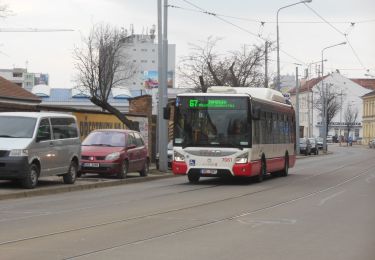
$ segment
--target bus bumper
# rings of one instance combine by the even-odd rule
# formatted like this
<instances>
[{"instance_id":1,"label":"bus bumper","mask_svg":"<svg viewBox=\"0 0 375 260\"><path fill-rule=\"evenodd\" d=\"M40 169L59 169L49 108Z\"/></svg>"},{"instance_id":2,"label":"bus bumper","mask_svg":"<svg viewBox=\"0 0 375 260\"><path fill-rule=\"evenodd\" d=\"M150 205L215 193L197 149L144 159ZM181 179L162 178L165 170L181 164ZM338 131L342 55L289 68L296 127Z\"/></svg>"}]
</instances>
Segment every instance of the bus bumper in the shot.
<instances>
[{"instance_id":1,"label":"bus bumper","mask_svg":"<svg viewBox=\"0 0 375 260\"><path fill-rule=\"evenodd\" d=\"M172 164L172 172L176 175L183 175L187 174L187 164L184 162L179 162L173 161Z\"/></svg>"}]
</instances>

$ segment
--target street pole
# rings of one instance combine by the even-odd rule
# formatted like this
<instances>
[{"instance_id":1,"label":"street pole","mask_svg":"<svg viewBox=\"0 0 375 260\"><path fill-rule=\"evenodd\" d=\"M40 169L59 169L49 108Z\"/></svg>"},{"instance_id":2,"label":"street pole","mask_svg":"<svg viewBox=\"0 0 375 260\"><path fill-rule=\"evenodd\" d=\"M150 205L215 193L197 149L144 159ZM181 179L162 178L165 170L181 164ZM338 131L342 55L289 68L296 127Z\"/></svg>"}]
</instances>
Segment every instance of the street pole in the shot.
<instances>
[{"instance_id":1,"label":"street pole","mask_svg":"<svg viewBox=\"0 0 375 260\"><path fill-rule=\"evenodd\" d=\"M326 83L325 90L326 91L323 91L324 85L324 50L341 45L345 45L347 43L345 42L341 42L343 43L336 44L323 48L321 52L321 72L322 78L321 80L322 84L322 88L324 100L323 110L324 120L323 130L323 152L326 153L327 153L327 140L328 124L327 126L328 121L328 117L327 90L327 85Z\"/></svg>"},{"instance_id":2,"label":"street pole","mask_svg":"<svg viewBox=\"0 0 375 260\"><path fill-rule=\"evenodd\" d=\"M280 90L280 56L279 51L280 53L279 35L279 22L278 24L279 18L279 12L283 9L299 4L306 3L310 3L313 1L311 0L304 0L296 3L290 4L282 7L277 10L276 20L277 38L277 77L276 88L279 92Z\"/></svg>"},{"instance_id":3,"label":"street pole","mask_svg":"<svg viewBox=\"0 0 375 260\"><path fill-rule=\"evenodd\" d=\"M268 88L268 41L266 41L265 44L265 76L264 87L267 88Z\"/></svg>"},{"instance_id":4,"label":"street pole","mask_svg":"<svg viewBox=\"0 0 375 260\"><path fill-rule=\"evenodd\" d=\"M299 113L299 86L298 71L298 67L296 67L296 150L298 155L300 152L300 147L299 143L300 135L300 130Z\"/></svg>"},{"instance_id":5,"label":"street pole","mask_svg":"<svg viewBox=\"0 0 375 260\"><path fill-rule=\"evenodd\" d=\"M158 112L157 119L158 127L157 131L158 135L158 144L157 146L159 154L159 170L163 172L167 172L167 153L168 131L168 121L163 118L163 111L167 104L167 69L168 51L167 28L167 17L168 1L164 0L164 21L162 21L162 0L158 0L158 82L159 80L158 89ZM162 33L162 28L164 29Z\"/></svg>"}]
</instances>

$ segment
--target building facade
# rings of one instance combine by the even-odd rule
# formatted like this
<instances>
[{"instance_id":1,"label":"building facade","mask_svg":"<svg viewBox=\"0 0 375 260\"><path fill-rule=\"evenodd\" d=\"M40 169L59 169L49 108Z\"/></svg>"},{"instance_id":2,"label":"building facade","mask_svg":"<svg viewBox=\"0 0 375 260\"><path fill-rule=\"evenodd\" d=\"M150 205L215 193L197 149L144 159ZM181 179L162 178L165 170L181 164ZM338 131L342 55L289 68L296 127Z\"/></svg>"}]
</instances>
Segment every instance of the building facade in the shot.
<instances>
[{"instance_id":1,"label":"building facade","mask_svg":"<svg viewBox=\"0 0 375 260\"><path fill-rule=\"evenodd\" d=\"M362 95L363 103L363 143L366 144L371 140L375 138L375 91L373 91L369 93L363 96Z\"/></svg>"},{"instance_id":2,"label":"building facade","mask_svg":"<svg viewBox=\"0 0 375 260\"><path fill-rule=\"evenodd\" d=\"M328 128L328 135L347 138L350 136L355 140L363 138L363 125L362 121L364 109L363 108L362 96L370 92L375 89L375 80L373 80L374 84L364 84L360 85L361 80L357 79L349 79L343 76L339 72L334 72L323 78L316 78L303 82L299 90L299 111L300 133L300 137L314 137L323 136L323 129L321 108L321 104L318 104L322 93L332 93L334 97L334 101L339 107L331 121ZM345 114L348 107L357 114L357 118L354 123L349 132L345 118ZM296 104L296 90L295 88L290 91L292 104Z\"/></svg>"},{"instance_id":3,"label":"building facade","mask_svg":"<svg viewBox=\"0 0 375 260\"><path fill-rule=\"evenodd\" d=\"M124 36L124 49L123 47L124 56L130 60L133 64L136 72L134 76L126 82L126 87L131 91L137 91L141 93L139 95L146 93L151 94L151 89L158 87L158 45L155 41L155 28L151 29L149 34L133 34ZM176 48L175 44L168 44L168 87L171 88L175 87L175 72Z\"/></svg>"},{"instance_id":4,"label":"building facade","mask_svg":"<svg viewBox=\"0 0 375 260\"><path fill-rule=\"evenodd\" d=\"M0 76L25 89L30 91L35 85L43 84L48 86L49 82L49 75L44 73L36 73L28 72L26 68L14 68L12 69L0 69Z\"/></svg>"}]
</instances>

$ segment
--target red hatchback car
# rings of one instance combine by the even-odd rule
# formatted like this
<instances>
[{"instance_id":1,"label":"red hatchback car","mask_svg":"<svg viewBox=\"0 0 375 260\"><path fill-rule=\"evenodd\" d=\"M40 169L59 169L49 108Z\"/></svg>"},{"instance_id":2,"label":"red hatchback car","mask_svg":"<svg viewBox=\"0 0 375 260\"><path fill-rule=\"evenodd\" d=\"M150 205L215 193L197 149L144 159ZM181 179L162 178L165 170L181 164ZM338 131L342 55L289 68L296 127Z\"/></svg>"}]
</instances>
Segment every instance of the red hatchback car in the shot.
<instances>
[{"instance_id":1,"label":"red hatchback car","mask_svg":"<svg viewBox=\"0 0 375 260\"><path fill-rule=\"evenodd\" d=\"M149 171L149 160L147 148L143 139L139 132L131 130L113 129L106 129L102 130L95 130L88 135L82 143L81 162L81 167L80 174L89 173L97 173L101 175L115 175L121 179L126 178L128 172L139 172L141 176L147 176Z\"/></svg>"}]
</instances>

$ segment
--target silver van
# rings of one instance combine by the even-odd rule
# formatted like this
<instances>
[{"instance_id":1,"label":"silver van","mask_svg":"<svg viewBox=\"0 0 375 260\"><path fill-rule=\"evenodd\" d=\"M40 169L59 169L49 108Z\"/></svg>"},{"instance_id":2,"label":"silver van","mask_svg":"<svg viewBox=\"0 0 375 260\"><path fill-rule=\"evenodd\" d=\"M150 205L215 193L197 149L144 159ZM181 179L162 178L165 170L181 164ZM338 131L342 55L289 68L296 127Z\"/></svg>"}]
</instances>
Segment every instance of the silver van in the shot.
<instances>
[{"instance_id":1,"label":"silver van","mask_svg":"<svg viewBox=\"0 0 375 260\"><path fill-rule=\"evenodd\" d=\"M39 177L55 175L63 176L64 183L71 184L75 182L78 170L81 151L81 144L76 119L74 116L68 114L37 112L0 112L0 179L19 179L23 187L31 189L37 185Z\"/></svg>"}]
</instances>

